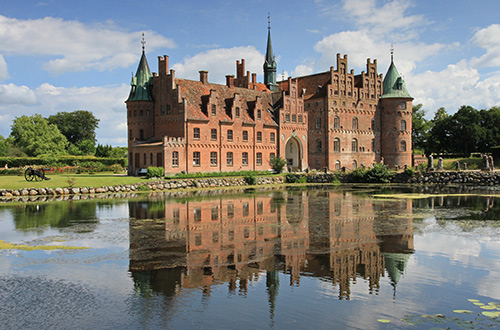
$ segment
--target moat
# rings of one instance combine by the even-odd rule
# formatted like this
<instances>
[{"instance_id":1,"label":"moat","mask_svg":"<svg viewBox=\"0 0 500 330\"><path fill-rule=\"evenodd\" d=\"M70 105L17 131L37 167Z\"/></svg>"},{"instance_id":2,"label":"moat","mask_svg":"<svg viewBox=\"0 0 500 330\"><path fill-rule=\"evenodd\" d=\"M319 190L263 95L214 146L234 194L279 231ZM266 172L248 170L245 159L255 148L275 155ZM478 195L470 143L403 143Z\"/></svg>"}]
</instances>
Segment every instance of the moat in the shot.
<instances>
[{"instance_id":1,"label":"moat","mask_svg":"<svg viewBox=\"0 0 500 330\"><path fill-rule=\"evenodd\" d=\"M0 208L0 310L3 329L71 329L76 328L119 329L295 329L314 328L318 329L453 328L500 328L500 194L482 191L442 189L439 193L408 186L359 186L321 186L281 189L255 189L222 194L212 192L202 196L176 198L159 195L123 199L4 204Z\"/></svg>"}]
</instances>

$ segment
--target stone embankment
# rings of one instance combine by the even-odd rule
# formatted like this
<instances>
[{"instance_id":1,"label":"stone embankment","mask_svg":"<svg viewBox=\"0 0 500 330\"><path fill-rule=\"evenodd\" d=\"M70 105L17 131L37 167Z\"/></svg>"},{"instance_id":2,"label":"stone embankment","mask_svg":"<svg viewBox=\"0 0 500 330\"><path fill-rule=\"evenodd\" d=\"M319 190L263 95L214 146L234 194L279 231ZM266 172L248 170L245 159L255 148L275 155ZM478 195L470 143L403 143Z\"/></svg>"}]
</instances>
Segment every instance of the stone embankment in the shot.
<instances>
[{"instance_id":1,"label":"stone embankment","mask_svg":"<svg viewBox=\"0 0 500 330\"><path fill-rule=\"evenodd\" d=\"M140 191L157 191L177 189L211 188L220 187L243 186L248 185L243 178L208 178L204 179L188 179L148 181L147 183L120 185L116 186L88 187L42 188L3 189L0 189L0 201L28 201L41 200L37 197L45 196L54 197L64 197L61 199L88 199L84 196L98 196L104 194L113 196ZM283 177L258 177L256 184L258 185L281 184L285 181Z\"/></svg>"},{"instance_id":2,"label":"stone embankment","mask_svg":"<svg viewBox=\"0 0 500 330\"><path fill-rule=\"evenodd\" d=\"M431 172L417 173L406 182L416 184L462 184L478 186L491 186L500 185L500 172L480 171L437 171Z\"/></svg>"}]
</instances>

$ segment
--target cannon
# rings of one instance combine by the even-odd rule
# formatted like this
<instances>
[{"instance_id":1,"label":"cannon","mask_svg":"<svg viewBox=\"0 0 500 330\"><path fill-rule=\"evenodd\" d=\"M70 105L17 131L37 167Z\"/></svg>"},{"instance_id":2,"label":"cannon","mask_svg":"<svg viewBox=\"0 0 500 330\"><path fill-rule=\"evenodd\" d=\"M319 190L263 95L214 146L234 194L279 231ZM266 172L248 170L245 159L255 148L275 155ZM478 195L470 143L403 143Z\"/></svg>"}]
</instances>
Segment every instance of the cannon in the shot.
<instances>
[{"instance_id":1,"label":"cannon","mask_svg":"<svg viewBox=\"0 0 500 330\"><path fill-rule=\"evenodd\" d=\"M51 179L46 177L43 169L34 169L30 167L25 170L24 176L26 180L27 181L31 181L35 180L36 181L49 180Z\"/></svg>"}]
</instances>

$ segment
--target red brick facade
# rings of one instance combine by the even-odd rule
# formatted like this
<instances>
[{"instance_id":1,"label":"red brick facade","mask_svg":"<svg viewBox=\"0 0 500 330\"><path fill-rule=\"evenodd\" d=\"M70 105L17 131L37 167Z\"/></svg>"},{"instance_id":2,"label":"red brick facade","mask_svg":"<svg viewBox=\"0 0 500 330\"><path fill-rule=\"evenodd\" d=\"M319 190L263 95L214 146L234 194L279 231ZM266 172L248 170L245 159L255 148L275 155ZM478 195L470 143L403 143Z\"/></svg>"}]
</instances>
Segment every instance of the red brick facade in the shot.
<instances>
[{"instance_id":1,"label":"red brick facade","mask_svg":"<svg viewBox=\"0 0 500 330\"><path fill-rule=\"evenodd\" d=\"M264 84L256 82L256 75L245 71L245 60L237 61L235 77L231 75L226 76L226 85L208 83L208 72L200 71L199 81L176 78L174 70L169 70L167 56L158 57L158 73L153 73L149 81L149 100L138 100L131 97L127 100L129 139L129 173L133 174L150 166L163 166L166 173L256 170L272 170L271 159L278 155L287 160L288 168L298 170L327 168L331 170L352 169L382 161L390 167L411 166L411 98L381 98L383 92L383 78L377 71L377 62L368 60L366 70L357 75L348 70L347 55L342 57L338 53L336 68L331 67L330 71L278 82L278 92L271 92Z\"/></svg>"}]
</instances>

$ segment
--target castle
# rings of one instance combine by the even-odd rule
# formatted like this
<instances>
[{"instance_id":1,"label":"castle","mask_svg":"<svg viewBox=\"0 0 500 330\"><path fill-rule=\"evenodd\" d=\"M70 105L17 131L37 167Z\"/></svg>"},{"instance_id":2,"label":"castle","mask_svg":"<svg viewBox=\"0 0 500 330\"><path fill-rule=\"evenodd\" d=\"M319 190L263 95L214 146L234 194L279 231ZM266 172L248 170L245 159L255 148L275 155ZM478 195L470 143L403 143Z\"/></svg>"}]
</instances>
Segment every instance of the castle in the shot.
<instances>
[{"instance_id":1,"label":"castle","mask_svg":"<svg viewBox=\"0 0 500 330\"><path fill-rule=\"evenodd\" d=\"M236 62L236 75L226 75L226 85L209 83L208 71L200 71L199 81L176 78L174 69L169 69L169 59L166 55L158 57L158 73L151 73L145 54L144 45L136 75L132 78L130 94L126 101L128 131L129 175L151 166L163 167L166 174L202 172L256 170L272 170L271 160L279 155L286 160L288 170L322 169L337 170L344 168L349 170L382 162L393 169L412 165L412 98L396 68L391 55L391 64L384 79L377 71L377 61L367 60L366 70L356 75L348 67L347 55L337 54L337 64L324 72L276 82L277 66L272 47L270 29L268 28L267 50L264 65L264 83L257 83L256 74L245 71L245 59Z\"/></svg>"}]
</instances>

